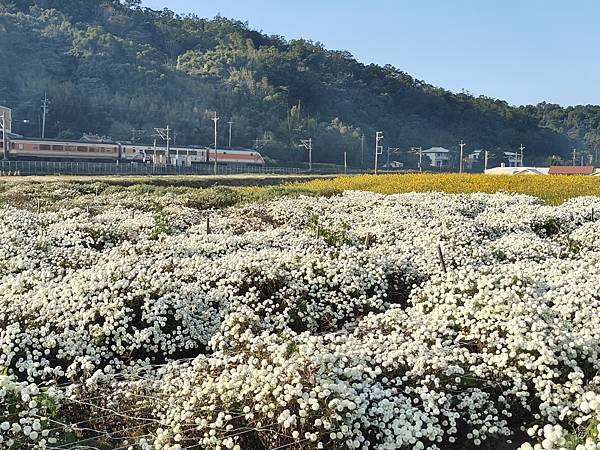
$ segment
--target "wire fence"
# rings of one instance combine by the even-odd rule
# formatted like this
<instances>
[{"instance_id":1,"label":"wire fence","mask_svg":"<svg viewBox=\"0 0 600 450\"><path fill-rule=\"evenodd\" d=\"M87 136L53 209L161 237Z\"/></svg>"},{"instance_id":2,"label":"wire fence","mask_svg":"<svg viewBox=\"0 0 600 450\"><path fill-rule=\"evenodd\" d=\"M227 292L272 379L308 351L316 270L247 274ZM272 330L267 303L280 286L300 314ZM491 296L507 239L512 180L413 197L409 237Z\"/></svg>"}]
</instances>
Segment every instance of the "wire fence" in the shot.
<instances>
[{"instance_id":1,"label":"wire fence","mask_svg":"<svg viewBox=\"0 0 600 450\"><path fill-rule=\"evenodd\" d=\"M215 174L215 166L202 164L187 166L160 165L139 163L113 163L91 162L59 161L24 161L0 160L0 175L208 175ZM300 173L300 168L287 167L247 166L233 165L218 165L217 170L217 175L248 174L270 174L291 175Z\"/></svg>"}]
</instances>

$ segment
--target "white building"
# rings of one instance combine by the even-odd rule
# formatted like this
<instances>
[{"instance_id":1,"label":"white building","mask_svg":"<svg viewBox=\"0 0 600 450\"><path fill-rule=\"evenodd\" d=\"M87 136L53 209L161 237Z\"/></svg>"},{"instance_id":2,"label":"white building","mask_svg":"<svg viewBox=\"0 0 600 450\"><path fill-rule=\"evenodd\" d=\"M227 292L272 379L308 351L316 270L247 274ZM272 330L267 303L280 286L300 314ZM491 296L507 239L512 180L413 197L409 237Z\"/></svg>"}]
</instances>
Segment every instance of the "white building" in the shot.
<instances>
[{"instance_id":1,"label":"white building","mask_svg":"<svg viewBox=\"0 0 600 450\"><path fill-rule=\"evenodd\" d=\"M497 167L486 170L484 174L491 175L549 175L549 167L512 167L500 166L502 167Z\"/></svg>"},{"instance_id":2,"label":"white building","mask_svg":"<svg viewBox=\"0 0 600 450\"><path fill-rule=\"evenodd\" d=\"M444 168L449 166L450 156L450 150L446 149L442 147L434 147L422 151L422 153L430 158L431 162L430 166L440 168Z\"/></svg>"}]
</instances>

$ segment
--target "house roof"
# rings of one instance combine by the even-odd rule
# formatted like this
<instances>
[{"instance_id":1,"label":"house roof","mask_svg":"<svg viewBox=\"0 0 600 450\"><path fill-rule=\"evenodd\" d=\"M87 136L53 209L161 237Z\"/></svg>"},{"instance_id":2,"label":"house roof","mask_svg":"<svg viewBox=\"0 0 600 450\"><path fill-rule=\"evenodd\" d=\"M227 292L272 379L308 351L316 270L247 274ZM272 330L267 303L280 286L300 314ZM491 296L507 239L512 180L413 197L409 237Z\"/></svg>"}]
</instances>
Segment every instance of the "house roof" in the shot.
<instances>
[{"instance_id":1,"label":"house roof","mask_svg":"<svg viewBox=\"0 0 600 450\"><path fill-rule=\"evenodd\" d=\"M565 175L591 175L594 171L594 166L551 166L549 172L550 174Z\"/></svg>"},{"instance_id":2,"label":"house roof","mask_svg":"<svg viewBox=\"0 0 600 450\"><path fill-rule=\"evenodd\" d=\"M448 153L451 151L442 147L432 147L432 148L425 150L423 150L423 153Z\"/></svg>"}]
</instances>

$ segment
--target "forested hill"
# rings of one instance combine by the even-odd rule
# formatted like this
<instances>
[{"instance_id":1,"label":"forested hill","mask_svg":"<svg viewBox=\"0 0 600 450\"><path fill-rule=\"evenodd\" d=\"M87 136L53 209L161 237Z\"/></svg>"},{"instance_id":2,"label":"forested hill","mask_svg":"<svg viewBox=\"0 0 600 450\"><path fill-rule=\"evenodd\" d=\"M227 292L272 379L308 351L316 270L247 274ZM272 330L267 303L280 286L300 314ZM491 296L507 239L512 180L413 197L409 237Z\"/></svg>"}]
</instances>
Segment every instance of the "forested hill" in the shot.
<instances>
[{"instance_id":1,"label":"forested hill","mask_svg":"<svg viewBox=\"0 0 600 450\"><path fill-rule=\"evenodd\" d=\"M527 146L526 163L553 154L568 156L571 148L600 142L599 107L582 107L574 112L552 105L512 108L504 101L449 92L416 79L394 67L360 64L348 52L327 50L317 43L266 35L253 30L243 23L219 17L212 20L141 8L138 1L95 0L1 0L0 5L0 103L13 107L15 120L30 120L30 124L15 122L15 131L27 135L39 135L40 103L45 90L51 100L47 128L48 137L80 138L84 131L121 140L135 138L149 143L151 129L168 125L176 132L176 143L207 145L213 141L212 111L219 111L220 144L227 144L227 122L233 121L233 145L250 147L257 143L265 154L282 162L305 159L307 155L298 148L300 138L313 137L315 161L341 162L343 151L348 151L351 165L361 162L361 135L365 134L365 163L371 160L374 131L383 129L386 146L405 148L439 145L454 149L462 138L468 143L467 151L479 148L513 150L521 143Z\"/></svg>"}]
</instances>

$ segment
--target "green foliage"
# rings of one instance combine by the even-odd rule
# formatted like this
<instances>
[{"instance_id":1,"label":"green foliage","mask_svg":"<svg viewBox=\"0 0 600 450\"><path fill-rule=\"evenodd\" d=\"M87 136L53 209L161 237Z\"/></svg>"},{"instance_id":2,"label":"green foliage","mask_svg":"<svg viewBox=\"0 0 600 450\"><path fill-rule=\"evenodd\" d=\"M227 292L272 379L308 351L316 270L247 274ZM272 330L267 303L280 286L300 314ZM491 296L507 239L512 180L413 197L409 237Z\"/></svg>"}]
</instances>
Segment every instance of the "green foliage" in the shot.
<instances>
[{"instance_id":1,"label":"green foliage","mask_svg":"<svg viewBox=\"0 0 600 450\"><path fill-rule=\"evenodd\" d=\"M551 154L567 158L573 141L600 145L600 109L588 107L562 109L554 105L514 108L499 100L449 92L424 83L391 66L361 65L348 52L328 50L308 40L286 40L254 31L241 22L220 17L211 20L142 8L138 0L13 0L0 4L0 58L10 63L0 66L0 101L14 108L14 117L31 120L29 124L15 123L15 132L30 136L39 135L39 102L45 90L52 100L46 132L49 137L78 138L86 131L120 140L132 139L132 129L147 130L168 124L175 130L177 144L208 145L213 139L212 111L217 110L223 119L234 121L233 145L257 148L276 164L306 162L307 152L298 148L299 139L313 137L313 161L340 164L346 151L350 166L372 165L372 137L376 129L384 131L386 145L407 149L415 145L429 146L440 145L456 150L459 139L465 139L471 149L486 148L498 154L526 142L528 162L542 161ZM407 153L394 158L415 167L416 158ZM219 142L227 142L227 127L221 126ZM366 136L364 156L361 152L361 135ZM151 142L150 131L138 141Z\"/></svg>"},{"instance_id":2,"label":"green foliage","mask_svg":"<svg viewBox=\"0 0 600 450\"><path fill-rule=\"evenodd\" d=\"M319 238L323 240L325 244L331 247L338 247L342 245L350 245L354 243L348 234L348 230L345 228L338 230L328 228L319 223L319 215L313 214L309 222L308 226L310 230L318 234Z\"/></svg>"}]
</instances>

